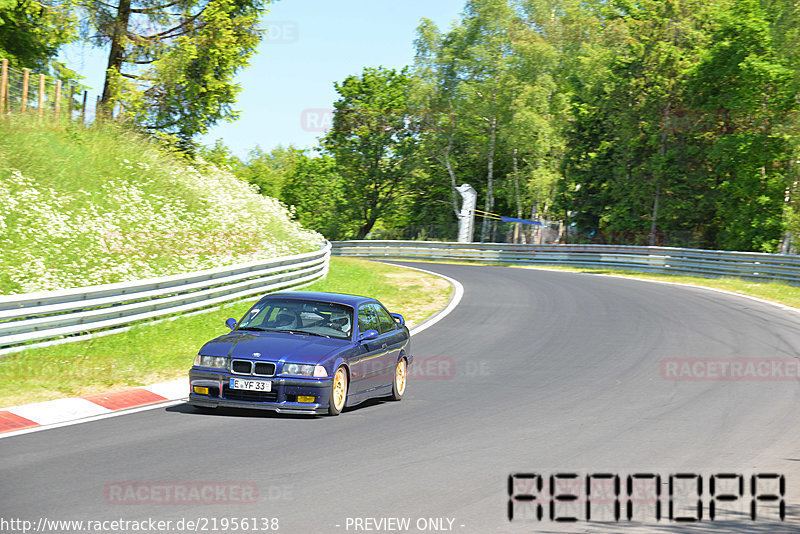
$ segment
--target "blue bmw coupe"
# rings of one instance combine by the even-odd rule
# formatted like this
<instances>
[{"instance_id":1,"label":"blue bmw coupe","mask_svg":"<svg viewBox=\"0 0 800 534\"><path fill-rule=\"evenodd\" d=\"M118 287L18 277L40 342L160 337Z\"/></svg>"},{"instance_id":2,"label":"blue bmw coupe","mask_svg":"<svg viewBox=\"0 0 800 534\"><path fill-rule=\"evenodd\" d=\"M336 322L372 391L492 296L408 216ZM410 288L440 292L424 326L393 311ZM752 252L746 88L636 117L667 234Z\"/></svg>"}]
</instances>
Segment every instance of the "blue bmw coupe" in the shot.
<instances>
[{"instance_id":1,"label":"blue bmw coupe","mask_svg":"<svg viewBox=\"0 0 800 534\"><path fill-rule=\"evenodd\" d=\"M406 389L407 370L413 359L410 350L410 333L401 314L388 312L382 304L373 298L333 293L294 291L267 295L259 300L239 322L230 318L225 323L231 331L208 342L201 348L190 371L190 404L202 408L231 407L263 409L294 413L338 415L344 407L356 405L372 397L389 397L400 401Z\"/></svg>"}]
</instances>

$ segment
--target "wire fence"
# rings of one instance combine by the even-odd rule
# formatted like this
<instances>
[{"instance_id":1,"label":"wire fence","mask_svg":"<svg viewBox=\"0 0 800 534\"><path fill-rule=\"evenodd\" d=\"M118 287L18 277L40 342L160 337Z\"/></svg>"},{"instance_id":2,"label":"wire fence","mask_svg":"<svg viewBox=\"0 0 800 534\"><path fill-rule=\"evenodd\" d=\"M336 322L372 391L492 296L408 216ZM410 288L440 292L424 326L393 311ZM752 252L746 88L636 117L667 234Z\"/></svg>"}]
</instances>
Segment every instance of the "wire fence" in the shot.
<instances>
[{"instance_id":1,"label":"wire fence","mask_svg":"<svg viewBox=\"0 0 800 534\"><path fill-rule=\"evenodd\" d=\"M0 113L18 113L24 115L38 116L40 120L65 118L86 123L94 120L100 102L88 102L88 91L84 90L75 82L65 82L55 77L31 72L30 69L19 69L11 67L8 60L2 59L0 63Z\"/></svg>"}]
</instances>

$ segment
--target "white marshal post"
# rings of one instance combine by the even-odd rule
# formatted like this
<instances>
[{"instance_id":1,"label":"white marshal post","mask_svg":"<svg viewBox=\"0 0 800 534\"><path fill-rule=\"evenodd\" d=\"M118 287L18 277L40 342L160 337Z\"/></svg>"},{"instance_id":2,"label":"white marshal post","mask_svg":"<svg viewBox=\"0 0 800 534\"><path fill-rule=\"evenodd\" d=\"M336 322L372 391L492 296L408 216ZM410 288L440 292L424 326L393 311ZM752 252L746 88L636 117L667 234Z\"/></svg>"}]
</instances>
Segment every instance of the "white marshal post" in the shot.
<instances>
[{"instance_id":1,"label":"white marshal post","mask_svg":"<svg viewBox=\"0 0 800 534\"><path fill-rule=\"evenodd\" d=\"M466 183L456 188L456 189L462 197L462 204L459 216L459 220L458 243L468 243L472 242L472 238L474 225L475 209L477 198L477 193L473 187Z\"/></svg>"}]
</instances>

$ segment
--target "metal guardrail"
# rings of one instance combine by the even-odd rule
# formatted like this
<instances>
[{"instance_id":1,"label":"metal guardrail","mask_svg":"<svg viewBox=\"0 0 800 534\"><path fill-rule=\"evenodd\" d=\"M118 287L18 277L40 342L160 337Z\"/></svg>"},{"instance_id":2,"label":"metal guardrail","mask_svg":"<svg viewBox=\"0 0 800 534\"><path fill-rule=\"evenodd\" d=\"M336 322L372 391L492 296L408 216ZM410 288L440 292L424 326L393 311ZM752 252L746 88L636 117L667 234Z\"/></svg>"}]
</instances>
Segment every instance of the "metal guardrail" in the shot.
<instances>
[{"instance_id":1,"label":"metal guardrail","mask_svg":"<svg viewBox=\"0 0 800 534\"><path fill-rule=\"evenodd\" d=\"M319 251L246 263L192 273L128 282L62 290L0 296L0 354L11 351L23 344L108 329L166 315L200 309L235 299L307 284L324 277L328 272L331 244L327 242Z\"/></svg>"},{"instance_id":2,"label":"metal guardrail","mask_svg":"<svg viewBox=\"0 0 800 534\"><path fill-rule=\"evenodd\" d=\"M333 241L333 254L341 256L357 256L370 258L432 260L471 261L505 264L565 265L594 268L612 268L672 274L684 274L705 277L737 277L742 279L783 281L793 285L800 285L800 256L641 246L583 245L545 245L411 241L366 241Z\"/></svg>"}]
</instances>

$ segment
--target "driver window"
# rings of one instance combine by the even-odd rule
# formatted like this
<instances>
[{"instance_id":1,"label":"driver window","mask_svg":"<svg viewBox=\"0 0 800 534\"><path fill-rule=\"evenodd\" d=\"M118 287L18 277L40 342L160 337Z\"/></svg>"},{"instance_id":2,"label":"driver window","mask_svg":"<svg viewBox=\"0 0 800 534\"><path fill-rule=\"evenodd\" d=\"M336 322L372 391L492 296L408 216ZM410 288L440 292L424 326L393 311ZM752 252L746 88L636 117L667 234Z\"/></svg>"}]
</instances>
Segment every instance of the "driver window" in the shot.
<instances>
[{"instance_id":1,"label":"driver window","mask_svg":"<svg viewBox=\"0 0 800 534\"><path fill-rule=\"evenodd\" d=\"M390 314L381 306L377 304L373 304L372 306L377 316L380 328L377 330L382 334L396 330L396 324L394 320Z\"/></svg>"},{"instance_id":2,"label":"driver window","mask_svg":"<svg viewBox=\"0 0 800 534\"><path fill-rule=\"evenodd\" d=\"M362 334L368 330L373 329L380 332L379 320L370 304L364 304L359 307L358 312L358 318L359 332Z\"/></svg>"}]
</instances>

